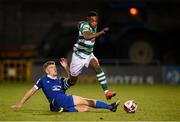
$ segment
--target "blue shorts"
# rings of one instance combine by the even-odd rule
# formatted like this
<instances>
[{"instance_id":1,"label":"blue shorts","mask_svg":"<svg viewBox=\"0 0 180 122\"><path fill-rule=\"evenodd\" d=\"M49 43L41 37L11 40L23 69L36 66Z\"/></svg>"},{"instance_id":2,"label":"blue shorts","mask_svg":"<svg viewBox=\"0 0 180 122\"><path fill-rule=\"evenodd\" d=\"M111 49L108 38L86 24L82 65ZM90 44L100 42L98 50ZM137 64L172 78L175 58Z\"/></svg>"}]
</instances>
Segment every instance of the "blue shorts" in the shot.
<instances>
[{"instance_id":1,"label":"blue shorts","mask_svg":"<svg viewBox=\"0 0 180 122\"><path fill-rule=\"evenodd\" d=\"M64 94L58 94L56 97L55 102L55 106L59 107L59 108L61 107L65 110L63 111L73 112L77 112L77 110L75 108L73 99L72 95Z\"/></svg>"}]
</instances>

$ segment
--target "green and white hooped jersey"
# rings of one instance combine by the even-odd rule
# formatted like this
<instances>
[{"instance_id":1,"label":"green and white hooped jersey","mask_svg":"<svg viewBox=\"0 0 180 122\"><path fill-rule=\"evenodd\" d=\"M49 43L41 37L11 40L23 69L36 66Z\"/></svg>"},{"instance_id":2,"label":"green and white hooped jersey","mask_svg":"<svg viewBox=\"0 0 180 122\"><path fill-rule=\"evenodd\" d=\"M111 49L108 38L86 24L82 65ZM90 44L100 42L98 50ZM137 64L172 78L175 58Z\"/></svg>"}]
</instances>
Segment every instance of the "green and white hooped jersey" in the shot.
<instances>
[{"instance_id":1,"label":"green and white hooped jersey","mask_svg":"<svg viewBox=\"0 0 180 122\"><path fill-rule=\"evenodd\" d=\"M79 35L77 43L75 44L73 50L75 53L77 55L83 58L86 58L93 53L93 49L95 42L95 38L91 39L88 39L88 40L84 38L83 33L83 32L88 31L93 34L95 34L97 29L96 28L94 29L91 27L90 26L88 22L87 21L83 21L80 25L79 31Z\"/></svg>"}]
</instances>

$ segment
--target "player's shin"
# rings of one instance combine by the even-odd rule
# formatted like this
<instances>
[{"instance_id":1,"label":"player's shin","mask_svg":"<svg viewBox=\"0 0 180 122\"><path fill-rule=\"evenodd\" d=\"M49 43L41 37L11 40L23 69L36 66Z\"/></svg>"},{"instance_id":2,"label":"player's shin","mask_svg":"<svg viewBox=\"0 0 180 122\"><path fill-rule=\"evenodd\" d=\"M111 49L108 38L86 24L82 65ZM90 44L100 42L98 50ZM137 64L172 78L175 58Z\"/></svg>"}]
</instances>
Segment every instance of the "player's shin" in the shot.
<instances>
[{"instance_id":1,"label":"player's shin","mask_svg":"<svg viewBox=\"0 0 180 122\"><path fill-rule=\"evenodd\" d=\"M103 90L105 93L108 89L107 83L106 79L105 74L101 68L100 67L95 70L97 78L100 83Z\"/></svg>"},{"instance_id":2,"label":"player's shin","mask_svg":"<svg viewBox=\"0 0 180 122\"><path fill-rule=\"evenodd\" d=\"M76 82L69 79L64 79L64 85L65 89L67 89L74 85L75 85Z\"/></svg>"}]
</instances>

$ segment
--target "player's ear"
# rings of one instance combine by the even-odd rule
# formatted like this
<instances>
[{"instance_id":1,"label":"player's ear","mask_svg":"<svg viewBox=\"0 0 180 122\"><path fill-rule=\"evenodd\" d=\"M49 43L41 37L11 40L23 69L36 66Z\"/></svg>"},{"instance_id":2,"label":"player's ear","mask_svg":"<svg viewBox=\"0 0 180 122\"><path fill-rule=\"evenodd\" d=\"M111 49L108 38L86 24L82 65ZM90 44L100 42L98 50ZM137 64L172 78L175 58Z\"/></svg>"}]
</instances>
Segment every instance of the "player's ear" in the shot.
<instances>
[{"instance_id":1,"label":"player's ear","mask_svg":"<svg viewBox=\"0 0 180 122\"><path fill-rule=\"evenodd\" d=\"M46 69L44 70L47 75L48 73L48 68L44 68Z\"/></svg>"}]
</instances>

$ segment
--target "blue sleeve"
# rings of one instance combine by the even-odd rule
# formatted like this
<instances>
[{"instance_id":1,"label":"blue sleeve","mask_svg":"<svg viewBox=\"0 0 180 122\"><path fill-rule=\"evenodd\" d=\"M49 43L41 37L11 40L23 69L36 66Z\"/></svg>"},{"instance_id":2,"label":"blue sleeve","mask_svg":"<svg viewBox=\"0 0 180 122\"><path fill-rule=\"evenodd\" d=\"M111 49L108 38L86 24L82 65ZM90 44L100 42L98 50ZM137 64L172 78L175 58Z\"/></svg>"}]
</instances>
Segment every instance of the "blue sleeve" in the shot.
<instances>
[{"instance_id":1,"label":"blue sleeve","mask_svg":"<svg viewBox=\"0 0 180 122\"><path fill-rule=\"evenodd\" d=\"M34 86L37 90L38 89L42 88L42 78L41 78L39 79L38 79Z\"/></svg>"}]
</instances>

